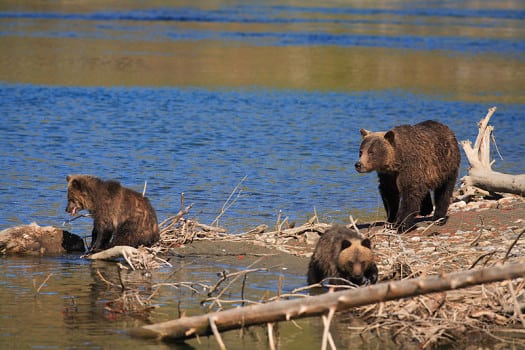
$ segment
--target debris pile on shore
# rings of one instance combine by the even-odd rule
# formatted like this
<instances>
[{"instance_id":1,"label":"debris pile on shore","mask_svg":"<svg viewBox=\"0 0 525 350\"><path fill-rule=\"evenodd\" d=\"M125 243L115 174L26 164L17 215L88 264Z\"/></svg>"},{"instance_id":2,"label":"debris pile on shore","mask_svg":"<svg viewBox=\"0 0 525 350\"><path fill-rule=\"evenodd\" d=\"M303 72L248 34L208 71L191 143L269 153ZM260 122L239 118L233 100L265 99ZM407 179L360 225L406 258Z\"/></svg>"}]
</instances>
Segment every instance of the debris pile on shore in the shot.
<instances>
[{"instance_id":1,"label":"debris pile on shore","mask_svg":"<svg viewBox=\"0 0 525 350\"><path fill-rule=\"evenodd\" d=\"M443 227L430 222L422 222L418 229L399 235L383 230L382 224L352 225L363 235L372 238L378 266L380 270L380 281L437 275L513 262L522 262L525 255L525 245L520 240L525 230L525 201L520 196L511 196L496 200L465 203L459 202L451 205L449 221ZM437 293L371 305L357 308L350 314L365 322L359 326L349 327L363 336L389 331L399 343L413 342L422 348L445 344L457 340L459 335L474 334L500 342L523 343L515 334L522 333L525 323L521 310L525 307L525 280L519 279L486 285L480 285L466 289ZM290 254L309 257L318 238L332 225L318 222L316 216L299 227L290 227L266 232L269 227L261 226L243 234L229 235L224 228L203 225L180 216L168 225L159 244L167 254L170 247L200 240L240 241L273 248Z\"/></svg>"}]
</instances>

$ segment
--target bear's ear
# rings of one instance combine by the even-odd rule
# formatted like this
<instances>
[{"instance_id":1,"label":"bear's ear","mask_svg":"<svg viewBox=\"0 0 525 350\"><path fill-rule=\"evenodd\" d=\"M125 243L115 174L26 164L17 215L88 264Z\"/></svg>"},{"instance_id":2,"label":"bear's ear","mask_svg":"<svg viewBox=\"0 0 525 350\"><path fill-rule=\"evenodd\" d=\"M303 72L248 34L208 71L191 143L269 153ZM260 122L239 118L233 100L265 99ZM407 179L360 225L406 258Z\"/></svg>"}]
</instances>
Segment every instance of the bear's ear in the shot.
<instances>
[{"instance_id":1,"label":"bear's ear","mask_svg":"<svg viewBox=\"0 0 525 350\"><path fill-rule=\"evenodd\" d=\"M361 245L367 248L371 249L371 242L369 238L366 238L361 241Z\"/></svg>"},{"instance_id":2,"label":"bear's ear","mask_svg":"<svg viewBox=\"0 0 525 350\"><path fill-rule=\"evenodd\" d=\"M341 244L341 251L345 249L350 247L352 243L350 242L352 241L347 240L343 240Z\"/></svg>"},{"instance_id":3,"label":"bear's ear","mask_svg":"<svg viewBox=\"0 0 525 350\"><path fill-rule=\"evenodd\" d=\"M391 131L386 132L384 136L384 137L389 143L393 145L395 141L395 137L394 132L390 130Z\"/></svg>"},{"instance_id":4,"label":"bear's ear","mask_svg":"<svg viewBox=\"0 0 525 350\"><path fill-rule=\"evenodd\" d=\"M360 131L360 132L362 136L362 138L364 138L372 132L362 128L361 127Z\"/></svg>"},{"instance_id":5,"label":"bear's ear","mask_svg":"<svg viewBox=\"0 0 525 350\"><path fill-rule=\"evenodd\" d=\"M81 181L77 179L73 179L70 183L70 187L77 190L81 191L82 190L82 186Z\"/></svg>"}]
</instances>

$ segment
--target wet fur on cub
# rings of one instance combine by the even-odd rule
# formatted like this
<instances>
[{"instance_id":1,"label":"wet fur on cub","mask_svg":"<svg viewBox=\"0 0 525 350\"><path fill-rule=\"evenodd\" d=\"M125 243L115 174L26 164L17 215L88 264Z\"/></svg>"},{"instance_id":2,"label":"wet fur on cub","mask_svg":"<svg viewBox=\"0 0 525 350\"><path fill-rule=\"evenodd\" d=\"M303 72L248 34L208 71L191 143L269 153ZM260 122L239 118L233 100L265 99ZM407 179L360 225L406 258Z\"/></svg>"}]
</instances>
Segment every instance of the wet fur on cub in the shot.
<instances>
[{"instance_id":1,"label":"wet fur on cub","mask_svg":"<svg viewBox=\"0 0 525 350\"><path fill-rule=\"evenodd\" d=\"M377 266L374 261L374 255L371 248L371 243L368 238L364 238L354 230L339 225L335 225L329 229L320 237L310 261L307 278L308 284L313 284L318 283L327 278L332 277L335 279L328 280L329 284L343 284L346 282L340 279L347 280L354 284L359 285L374 284L377 282L378 274Z\"/></svg>"},{"instance_id":2,"label":"wet fur on cub","mask_svg":"<svg viewBox=\"0 0 525 350\"><path fill-rule=\"evenodd\" d=\"M67 179L68 185L68 202L65 211L73 215L82 210L88 210L94 220L91 244L89 251L93 252L119 245L126 245L136 247L141 245L150 246L159 240L159 229L156 214L148 199L137 192L121 186L119 182L111 180L105 181L91 175L68 175Z\"/></svg>"}]
</instances>

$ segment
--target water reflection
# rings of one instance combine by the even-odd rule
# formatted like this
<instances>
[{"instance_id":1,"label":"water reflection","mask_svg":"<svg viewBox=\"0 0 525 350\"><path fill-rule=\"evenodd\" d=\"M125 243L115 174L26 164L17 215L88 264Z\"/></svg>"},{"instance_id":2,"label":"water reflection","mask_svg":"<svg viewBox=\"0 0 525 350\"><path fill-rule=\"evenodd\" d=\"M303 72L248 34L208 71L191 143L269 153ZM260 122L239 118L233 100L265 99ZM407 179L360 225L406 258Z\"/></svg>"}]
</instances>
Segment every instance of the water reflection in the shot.
<instances>
[{"instance_id":1,"label":"water reflection","mask_svg":"<svg viewBox=\"0 0 525 350\"><path fill-rule=\"evenodd\" d=\"M24 11L0 11L0 42L5 49L0 54L0 75L4 81L67 85L84 85L244 87L251 86L316 90L358 91L384 89L399 89L472 101L523 103L524 71L523 51L524 13L519 1L506 3L502 6L475 1L466 5L450 4L444 8L415 1L397 4L381 3L364 7L326 5L226 4L210 7L152 5L147 9L132 3L128 9L112 10L107 8L66 6L58 11L51 8L36 13L30 6Z\"/></svg>"}]
</instances>

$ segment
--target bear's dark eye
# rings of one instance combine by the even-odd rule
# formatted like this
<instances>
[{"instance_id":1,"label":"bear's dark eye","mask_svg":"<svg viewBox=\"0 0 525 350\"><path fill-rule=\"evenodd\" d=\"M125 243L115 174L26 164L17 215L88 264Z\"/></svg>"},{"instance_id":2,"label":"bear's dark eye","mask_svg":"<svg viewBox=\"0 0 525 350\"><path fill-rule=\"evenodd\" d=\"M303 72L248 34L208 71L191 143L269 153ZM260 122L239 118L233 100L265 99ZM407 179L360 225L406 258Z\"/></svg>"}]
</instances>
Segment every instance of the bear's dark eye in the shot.
<instances>
[{"instance_id":1,"label":"bear's dark eye","mask_svg":"<svg viewBox=\"0 0 525 350\"><path fill-rule=\"evenodd\" d=\"M361 157L363 152L360 150L359 153L359 157Z\"/></svg>"}]
</instances>

